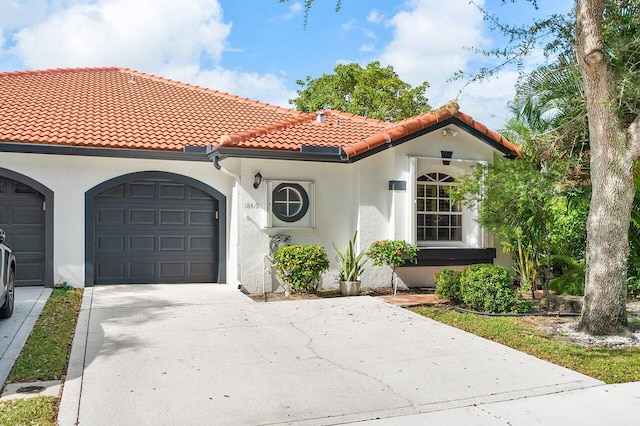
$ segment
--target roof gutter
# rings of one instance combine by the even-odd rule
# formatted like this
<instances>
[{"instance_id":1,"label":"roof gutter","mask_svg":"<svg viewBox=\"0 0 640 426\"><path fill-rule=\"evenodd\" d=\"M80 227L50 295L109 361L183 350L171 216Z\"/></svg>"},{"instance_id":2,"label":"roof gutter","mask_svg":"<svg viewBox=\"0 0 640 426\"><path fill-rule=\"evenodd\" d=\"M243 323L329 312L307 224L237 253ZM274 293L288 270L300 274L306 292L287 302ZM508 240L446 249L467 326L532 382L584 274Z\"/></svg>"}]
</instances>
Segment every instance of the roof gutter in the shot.
<instances>
[{"instance_id":1,"label":"roof gutter","mask_svg":"<svg viewBox=\"0 0 640 426\"><path fill-rule=\"evenodd\" d=\"M310 161L315 162L348 163L349 159L340 147L336 148L326 147L303 146L300 151L281 151L262 149L238 148L220 147L210 150L207 155L214 161L214 166L220 167L219 162L224 159L233 157L238 158L281 160Z\"/></svg>"},{"instance_id":2,"label":"roof gutter","mask_svg":"<svg viewBox=\"0 0 640 426\"><path fill-rule=\"evenodd\" d=\"M49 154L56 155L70 155L127 158L140 159L174 160L183 161L209 161L207 154L203 147L188 147L183 151L170 151L139 149L115 148L106 148L75 146L67 146L12 142L0 142L0 152L19 153Z\"/></svg>"}]
</instances>

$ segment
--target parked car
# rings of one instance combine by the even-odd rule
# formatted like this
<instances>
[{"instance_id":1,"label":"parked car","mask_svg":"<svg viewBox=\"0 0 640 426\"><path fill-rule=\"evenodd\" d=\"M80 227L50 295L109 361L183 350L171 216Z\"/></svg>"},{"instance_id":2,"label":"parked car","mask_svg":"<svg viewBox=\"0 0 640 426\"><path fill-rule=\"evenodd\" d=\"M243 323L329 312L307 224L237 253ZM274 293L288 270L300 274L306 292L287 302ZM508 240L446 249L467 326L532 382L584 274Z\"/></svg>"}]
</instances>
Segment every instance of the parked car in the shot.
<instances>
[{"instance_id":1,"label":"parked car","mask_svg":"<svg viewBox=\"0 0 640 426\"><path fill-rule=\"evenodd\" d=\"M0 228L0 252L1 256L0 273L1 284L0 293L0 318L8 318L12 316L14 307L15 287L15 272L16 260L13 251L7 246L4 243L6 236L4 231Z\"/></svg>"}]
</instances>

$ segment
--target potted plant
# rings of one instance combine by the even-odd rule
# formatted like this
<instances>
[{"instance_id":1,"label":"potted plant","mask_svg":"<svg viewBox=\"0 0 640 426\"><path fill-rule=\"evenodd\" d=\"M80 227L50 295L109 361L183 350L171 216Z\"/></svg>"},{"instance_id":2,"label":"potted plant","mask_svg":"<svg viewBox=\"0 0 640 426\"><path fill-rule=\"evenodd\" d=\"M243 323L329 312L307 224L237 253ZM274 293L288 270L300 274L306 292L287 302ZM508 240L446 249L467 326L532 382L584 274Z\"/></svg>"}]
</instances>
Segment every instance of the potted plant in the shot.
<instances>
[{"instance_id":1,"label":"potted plant","mask_svg":"<svg viewBox=\"0 0 640 426\"><path fill-rule=\"evenodd\" d=\"M354 234L353 238L349 243L347 249L343 252L334 245L333 245L339 257L341 265L340 277L339 281L341 294L349 296L357 295L359 292L361 281L358 279L364 270L364 265L367 260L364 250L357 255L355 249L357 234L357 230Z\"/></svg>"},{"instance_id":2,"label":"potted plant","mask_svg":"<svg viewBox=\"0 0 640 426\"><path fill-rule=\"evenodd\" d=\"M367 257L373 260L374 266L382 266L387 265L392 268L391 282L391 286L394 290L394 296L397 291L397 281L395 272L397 267L404 265L408 261L415 263L417 258L418 247L403 240L383 240L372 243L367 253Z\"/></svg>"}]
</instances>

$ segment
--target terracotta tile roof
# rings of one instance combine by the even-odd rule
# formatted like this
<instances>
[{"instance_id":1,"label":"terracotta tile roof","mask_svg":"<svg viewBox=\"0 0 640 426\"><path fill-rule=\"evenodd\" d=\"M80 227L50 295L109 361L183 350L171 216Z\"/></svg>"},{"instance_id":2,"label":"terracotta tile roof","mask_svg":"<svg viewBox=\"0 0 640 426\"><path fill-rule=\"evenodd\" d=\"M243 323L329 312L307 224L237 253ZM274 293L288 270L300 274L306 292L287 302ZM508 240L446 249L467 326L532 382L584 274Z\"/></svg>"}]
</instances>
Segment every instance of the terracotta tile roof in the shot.
<instances>
[{"instance_id":1,"label":"terracotta tile roof","mask_svg":"<svg viewBox=\"0 0 640 426\"><path fill-rule=\"evenodd\" d=\"M229 147L286 150L298 151L302 145L342 147L345 154L351 158L388 143L392 143L398 140L452 118L456 118L500 145L515 156L519 156L519 150L516 146L496 132L491 130L468 115L461 112L457 103L451 103L436 110L394 123L389 123L335 111L324 111L325 119L323 123L317 121L315 112L284 123L276 123L272 126L254 129L233 135L225 135L220 141L221 146Z\"/></svg>"},{"instance_id":2,"label":"terracotta tile roof","mask_svg":"<svg viewBox=\"0 0 640 426\"><path fill-rule=\"evenodd\" d=\"M95 147L179 151L185 146L217 146L288 151L298 151L302 145L341 147L348 157L354 157L389 142L393 142L451 118L455 118L517 155L517 148L498 134L459 111L456 103L394 124L335 111L324 111L324 122L317 122L315 113L303 113L123 68L84 68L0 73L0 141L26 143Z\"/></svg>"},{"instance_id":3,"label":"terracotta tile roof","mask_svg":"<svg viewBox=\"0 0 640 426\"><path fill-rule=\"evenodd\" d=\"M26 72L0 73L0 141L115 148L136 148L160 150L182 150L184 145L201 146L217 144L221 136L268 123L287 120L302 115L295 111L269 105L255 101L122 68L87 68L83 69L62 69Z\"/></svg>"}]
</instances>

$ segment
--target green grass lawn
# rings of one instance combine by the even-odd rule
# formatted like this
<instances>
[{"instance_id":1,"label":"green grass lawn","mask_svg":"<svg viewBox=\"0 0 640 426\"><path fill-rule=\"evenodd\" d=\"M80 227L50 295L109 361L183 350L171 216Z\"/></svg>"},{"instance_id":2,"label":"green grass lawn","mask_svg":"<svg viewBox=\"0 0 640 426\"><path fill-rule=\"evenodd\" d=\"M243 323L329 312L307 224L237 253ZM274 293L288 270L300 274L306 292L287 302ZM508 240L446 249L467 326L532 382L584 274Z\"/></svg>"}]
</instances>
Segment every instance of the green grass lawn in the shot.
<instances>
[{"instance_id":1,"label":"green grass lawn","mask_svg":"<svg viewBox=\"0 0 640 426\"><path fill-rule=\"evenodd\" d=\"M9 381L14 382L49 380L60 380L66 372L68 358L82 299L82 290L76 289L71 290L55 289L47 302L30 335L23 350L17 360L9 377Z\"/></svg>"},{"instance_id":2,"label":"green grass lawn","mask_svg":"<svg viewBox=\"0 0 640 426\"><path fill-rule=\"evenodd\" d=\"M419 314L494 341L534 356L579 372L610 384L640 381L640 348L616 349L610 349L602 347L584 347L546 337L539 330L526 326L522 318L506 317L484 317L471 314L461 313L448 309L429 307L419 307L410 309Z\"/></svg>"},{"instance_id":3,"label":"green grass lawn","mask_svg":"<svg viewBox=\"0 0 640 426\"><path fill-rule=\"evenodd\" d=\"M60 380L66 373L68 359L82 299L82 289L55 289L47 302L9 376L8 382L25 382L47 380ZM5 401L0 402L0 425L56 425L59 398L53 397L36 397L36 398Z\"/></svg>"},{"instance_id":4,"label":"green grass lawn","mask_svg":"<svg viewBox=\"0 0 640 426\"><path fill-rule=\"evenodd\" d=\"M34 425L41 426L56 425L56 420L59 401L54 397L39 397L35 398L4 401L0 403L0 425Z\"/></svg>"}]
</instances>

